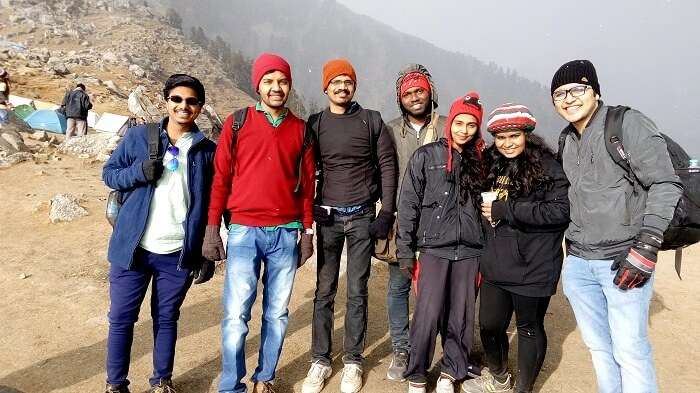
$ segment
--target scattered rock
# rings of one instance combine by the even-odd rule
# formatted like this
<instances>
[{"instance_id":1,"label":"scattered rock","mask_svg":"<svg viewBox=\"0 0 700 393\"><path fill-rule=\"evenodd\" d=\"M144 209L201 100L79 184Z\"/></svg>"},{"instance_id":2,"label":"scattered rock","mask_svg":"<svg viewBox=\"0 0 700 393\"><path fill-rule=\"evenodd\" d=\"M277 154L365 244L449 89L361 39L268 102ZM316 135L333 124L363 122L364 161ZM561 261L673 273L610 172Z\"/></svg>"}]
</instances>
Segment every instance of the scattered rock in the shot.
<instances>
[{"instance_id":1,"label":"scattered rock","mask_svg":"<svg viewBox=\"0 0 700 393\"><path fill-rule=\"evenodd\" d=\"M49 217L50 223L64 222L68 222L84 216L89 215L88 211L79 204L81 200L72 194L57 194L52 198L50 208Z\"/></svg>"},{"instance_id":2,"label":"scattered rock","mask_svg":"<svg viewBox=\"0 0 700 393\"><path fill-rule=\"evenodd\" d=\"M128 99L128 94L116 85L116 83L111 80L107 80L109 81L104 81L103 84L110 92L116 95L121 98Z\"/></svg>"},{"instance_id":3,"label":"scattered rock","mask_svg":"<svg viewBox=\"0 0 700 393\"><path fill-rule=\"evenodd\" d=\"M18 278L23 280L29 277L30 276L24 273L22 273L18 276L20 277Z\"/></svg>"},{"instance_id":4,"label":"scattered rock","mask_svg":"<svg viewBox=\"0 0 700 393\"><path fill-rule=\"evenodd\" d=\"M29 135L29 139L30 138L34 140L42 142L47 141L50 139L46 131L37 131Z\"/></svg>"},{"instance_id":5,"label":"scattered rock","mask_svg":"<svg viewBox=\"0 0 700 393\"><path fill-rule=\"evenodd\" d=\"M133 64L129 66L129 71L137 77L142 78L146 77L146 73L139 65Z\"/></svg>"}]
</instances>

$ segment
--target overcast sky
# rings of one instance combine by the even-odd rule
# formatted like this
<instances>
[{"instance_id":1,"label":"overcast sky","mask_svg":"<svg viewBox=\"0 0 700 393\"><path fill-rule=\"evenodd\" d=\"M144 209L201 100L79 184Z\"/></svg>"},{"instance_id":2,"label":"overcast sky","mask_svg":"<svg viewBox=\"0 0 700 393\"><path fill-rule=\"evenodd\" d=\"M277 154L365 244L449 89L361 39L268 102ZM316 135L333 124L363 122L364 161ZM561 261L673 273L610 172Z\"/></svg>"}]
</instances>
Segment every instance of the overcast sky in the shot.
<instances>
[{"instance_id":1,"label":"overcast sky","mask_svg":"<svg viewBox=\"0 0 700 393\"><path fill-rule=\"evenodd\" d=\"M502 66L514 69L523 76L537 81L549 87L553 73L563 63L571 59L588 58L596 65L603 98L607 104L624 104L640 109L672 136L684 134L683 142L690 145L694 155L700 150L700 110L700 0L655 0L633 1L628 0L544 1L501 0L487 1L443 0L336 0L357 12L367 15L400 31L414 35L445 49L470 54L486 62L493 61Z\"/></svg>"}]
</instances>

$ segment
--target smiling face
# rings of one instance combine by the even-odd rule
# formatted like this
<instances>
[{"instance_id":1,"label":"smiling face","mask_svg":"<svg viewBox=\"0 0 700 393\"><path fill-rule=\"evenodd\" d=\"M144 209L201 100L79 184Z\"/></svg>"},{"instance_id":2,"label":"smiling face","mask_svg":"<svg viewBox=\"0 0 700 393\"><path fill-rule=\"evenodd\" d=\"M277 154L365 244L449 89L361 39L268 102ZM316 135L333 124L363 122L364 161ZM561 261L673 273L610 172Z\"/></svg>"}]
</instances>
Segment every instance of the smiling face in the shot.
<instances>
[{"instance_id":1,"label":"smiling face","mask_svg":"<svg viewBox=\"0 0 700 393\"><path fill-rule=\"evenodd\" d=\"M332 104L343 107L349 105L352 101L357 86L350 76L346 75L339 75L330 81L325 91Z\"/></svg>"},{"instance_id":2,"label":"smiling face","mask_svg":"<svg viewBox=\"0 0 700 393\"><path fill-rule=\"evenodd\" d=\"M263 76L258 86L258 90L262 103L272 109L280 109L284 107L288 98L291 87L291 84L288 77L282 71L274 71Z\"/></svg>"},{"instance_id":3,"label":"smiling face","mask_svg":"<svg viewBox=\"0 0 700 393\"><path fill-rule=\"evenodd\" d=\"M598 101L599 97L590 86L587 86L583 95L577 97L573 96L570 92L565 95L564 99L557 101L553 101L555 107L560 116L574 125L579 132L583 130L598 107ZM559 92L566 91L578 86L586 86L574 83L559 86L554 92L554 96Z\"/></svg>"},{"instance_id":4,"label":"smiling face","mask_svg":"<svg viewBox=\"0 0 700 393\"><path fill-rule=\"evenodd\" d=\"M414 117L421 117L427 115L428 104L430 99L430 93L422 87L414 87L405 91L401 97L401 104L404 110Z\"/></svg>"},{"instance_id":5,"label":"smiling face","mask_svg":"<svg viewBox=\"0 0 700 393\"><path fill-rule=\"evenodd\" d=\"M451 128L452 146L457 150L461 152L464 145L472 139L478 130L477 118L469 114L459 114L452 120Z\"/></svg>"},{"instance_id":6,"label":"smiling face","mask_svg":"<svg viewBox=\"0 0 700 393\"><path fill-rule=\"evenodd\" d=\"M518 156L524 151L526 143L526 134L523 130L508 130L499 132L494 135L494 141L496 148L501 154L507 158L513 158Z\"/></svg>"},{"instance_id":7,"label":"smiling face","mask_svg":"<svg viewBox=\"0 0 700 393\"><path fill-rule=\"evenodd\" d=\"M202 106L195 90L189 87L182 86L178 86L170 90L167 102L167 107L169 119L177 123L182 126L188 127L193 125L196 119L201 112Z\"/></svg>"}]
</instances>

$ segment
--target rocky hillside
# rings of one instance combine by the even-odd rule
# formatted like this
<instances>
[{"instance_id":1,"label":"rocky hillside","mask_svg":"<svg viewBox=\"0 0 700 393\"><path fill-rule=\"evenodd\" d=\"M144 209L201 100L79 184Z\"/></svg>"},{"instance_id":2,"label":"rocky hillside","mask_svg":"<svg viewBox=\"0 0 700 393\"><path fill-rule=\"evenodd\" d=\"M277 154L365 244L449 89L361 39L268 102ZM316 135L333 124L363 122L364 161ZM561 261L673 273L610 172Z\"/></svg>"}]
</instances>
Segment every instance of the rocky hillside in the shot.
<instances>
[{"instance_id":1,"label":"rocky hillside","mask_svg":"<svg viewBox=\"0 0 700 393\"><path fill-rule=\"evenodd\" d=\"M180 30L168 24L166 18L157 15L147 6L134 4L125 0L78 0L56 1L2 0L0 11L0 65L11 73L13 94L56 103L60 103L66 89L73 87L79 82L85 83L97 113L108 112L132 116L127 103L128 95L140 85L142 94L161 112L165 109L161 88L166 78L173 73L184 72L200 78L207 89L207 101L223 116L235 109L252 103L253 99L237 87L231 79L225 76L220 64L186 38Z\"/></svg>"}]
</instances>

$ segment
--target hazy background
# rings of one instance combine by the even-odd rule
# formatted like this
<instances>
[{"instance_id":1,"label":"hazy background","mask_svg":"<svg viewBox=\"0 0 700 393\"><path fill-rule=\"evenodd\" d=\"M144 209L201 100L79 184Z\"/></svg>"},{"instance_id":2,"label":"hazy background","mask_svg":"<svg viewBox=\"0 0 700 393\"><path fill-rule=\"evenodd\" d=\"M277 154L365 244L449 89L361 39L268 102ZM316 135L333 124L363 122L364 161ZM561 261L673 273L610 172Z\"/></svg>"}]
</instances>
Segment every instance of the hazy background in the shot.
<instances>
[{"instance_id":1,"label":"hazy background","mask_svg":"<svg viewBox=\"0 0 700 393\"><path fill-rule=\"evenodd\" d=\"M442 48L465 53L487 62L492 61L502 66L516 70L518 74L541 83L549 88L552 75L561 64L572 59L587 58L596 65L603 98L606 104L623 104L638 108L654 120L662 131L681 138L688 151L698 158L700 153L700 0L651 0L639 1L621 0L613 1L589 0L584 2L566 1L518 1L514 0L478 1L441 0L433 2L409 0L337 0L352 10L387 24L401 31L421 38Z\"/></svg>"}]
</instances>

